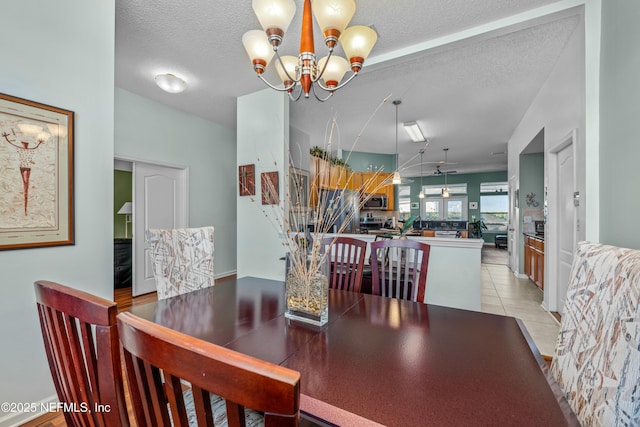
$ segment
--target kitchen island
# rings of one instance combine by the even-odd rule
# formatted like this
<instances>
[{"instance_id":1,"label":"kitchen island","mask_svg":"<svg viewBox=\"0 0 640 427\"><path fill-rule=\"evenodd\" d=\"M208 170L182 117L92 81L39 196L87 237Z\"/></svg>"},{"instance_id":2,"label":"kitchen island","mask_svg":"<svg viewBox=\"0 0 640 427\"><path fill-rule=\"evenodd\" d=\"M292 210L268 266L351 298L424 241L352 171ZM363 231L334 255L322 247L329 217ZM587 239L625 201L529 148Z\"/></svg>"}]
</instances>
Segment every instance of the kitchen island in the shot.
<instances>
[{"instance_id":1,"label":"kitchen island","mask_svg":"<svg viewBox=\"0 0 640 427\"><path fill-rule=\"evenodd\" d=\"M431 246L427 277L425 303L457 308L480 311L481 307L481 251L484 241L479 239L444 238L436 237L408 236L408 239L426 243ZM371 244L377 237L372 234L340 234L340 235L366 241ZM368 245L366 257L367 263L369 259L370 245ZM326 237L338 236L328 233Z\"/></svg>"}]
</instances>

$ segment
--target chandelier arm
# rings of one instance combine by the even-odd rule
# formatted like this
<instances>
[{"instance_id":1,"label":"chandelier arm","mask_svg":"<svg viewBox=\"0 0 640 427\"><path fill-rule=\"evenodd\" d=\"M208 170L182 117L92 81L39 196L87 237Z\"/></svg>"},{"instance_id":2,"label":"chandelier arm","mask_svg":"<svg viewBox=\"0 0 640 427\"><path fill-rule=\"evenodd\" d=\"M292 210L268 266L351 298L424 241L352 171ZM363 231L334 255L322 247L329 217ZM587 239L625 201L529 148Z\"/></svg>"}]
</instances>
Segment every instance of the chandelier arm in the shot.
<instances>
[{"instance_id":1,"label":"chandelier arm","mask_svg":"<svg viewBox=\"0 0 640 427\"><path fill-rule=\"evenodd\" d=\"M329 52L327 56L327 62L326 60L322 69L317 75L315 79L312 78L312 82L316 83L317 82L319 83L328 65L333 53L333 49L334 48L330 47Z\"/></svg>"},{"instance_id":2,"label":"chandelier arm","mask_svg":"<svg viewBox=\"0 0 640 427\"><path fill-rule=\"evenodd\" d=\"M273 85L265 79L262 75L263 74L257 74L258 77L266 84L271 88L278 91L288 91L293 88L298 83L294 82L288 86L281 88L278 87Z\"/></svg>"},{"instance_id":3,"label":"chandelier arm","mask_svg":"<svg viewBox=\"0 0 640 427\"><path fill-rule=\"evenodd\" d=\"M298 86L298 94L294 97L292 93L294 92L292 91L291 90L288 94L290 99L295 102L299 100L303 92L302 87L300 86Z\"/></svg>"},{"instance_id":4,"label":"chandelier arm","mask_svg":"<svg viewBox=\"0 0 640 427\"><path fill-rule=\"evenodd\" d=\"M327 100L333 95L333 91L329 92L329 94L324 98L320 98L317 93L316 90L316 85L312 85L312 90L314 95L317 100L321 102L325 102ZM319 86L319 82L317 82L318 84Z\"/></svg>"},{"instance_id":5,"label":"chandelier arm","mask_svg":"<svg viewBox=\"0 0 640 427\"><path fill-rule=\"evenodd\" d=\"M350 81L358 75L358 72L353 72L353 73L348 79L337 86L332 88L327 87L322 85L323 84L319 81L316 82L319 87L324 90L333 92L340 89L350 82Z\"/></svg>"},{"instance_id":6,"label":"chandelier arm","mask_svg":"<svg viewBox=\"0 0 640 427\"><path fill-rule=\"evenodd\" d=\"M274 48L275 53L278 61L282 69L286 75L293 83L289 88L292 88L295 84L300 82L300 80L301 74L299 77L296 73L297 78L292 78L289 74L279 54L278 50Z\"/></svg>"}]
</instances>

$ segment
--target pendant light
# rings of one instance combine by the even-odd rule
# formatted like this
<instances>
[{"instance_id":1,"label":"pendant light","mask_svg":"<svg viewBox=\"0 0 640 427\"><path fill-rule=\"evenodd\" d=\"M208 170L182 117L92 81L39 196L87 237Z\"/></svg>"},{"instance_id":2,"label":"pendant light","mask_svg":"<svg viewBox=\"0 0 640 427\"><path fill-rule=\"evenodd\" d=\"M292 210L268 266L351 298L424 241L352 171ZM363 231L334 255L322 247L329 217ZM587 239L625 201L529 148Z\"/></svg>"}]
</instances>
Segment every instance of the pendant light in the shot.
<instances>
[{"instance_id":1,"label":"pendant light","mask_svg":"<svg viewBox=\"0 0 640 427\"><path fill-rule=\"evenodd\" d=\"M449 149L445 148L446 149L443 149L445 153L445 163L444 161L445 168L444 175L445 179L445 183L444 187L442 191L442 197L445 198L449 198L450 196L449 189L448 191L447 184L447 172L446 168L447 162L447 153Z\"/></svg>"},{"instance_id":2,"label":"pendant light","mask_svg":"<svg viewBox=\"0 0 640 427\"><path fill-rule=\"evenodd\" d=\"M400 172L399 164L398 145L398 129L399 125L398 116L398 105L400 105L402 101L400 100L394 100L393 103L395 107L395 141L396 151L395 149L396 157L396 169L391 180L386 180L382 183L386 185L391 184L396 185L410 183L414 181L407 179L401 177Z\"/></svg>"},{"instance_id":3,"label":"pendant light","mask_svg":"<svg viewBox=\"0 0 640 427\"><path fill-rule=\"evenodd\" d=\"M424 149L423 149L421 150L420 151L420 186L419 199L424 199L425 197L423 186L423 157Z\"/></svg>"}]
</instances>

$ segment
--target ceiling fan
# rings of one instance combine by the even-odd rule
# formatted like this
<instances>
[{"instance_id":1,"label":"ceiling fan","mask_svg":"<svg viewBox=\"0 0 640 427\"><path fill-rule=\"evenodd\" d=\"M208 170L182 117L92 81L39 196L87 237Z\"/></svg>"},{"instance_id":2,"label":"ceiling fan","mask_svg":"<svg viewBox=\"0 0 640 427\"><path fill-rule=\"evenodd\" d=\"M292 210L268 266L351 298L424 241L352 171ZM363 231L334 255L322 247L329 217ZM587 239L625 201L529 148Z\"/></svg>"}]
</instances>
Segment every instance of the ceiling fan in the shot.
<instances>
[{"instance_id":1,"label":"ceiling fan","mask_svg":"<svg viewBox=\"0 0 640 427\"><path fill-rule=\"evenodd\" d=\"M432 173L435 175L444 175L445 173L448 174L457 173L457 171L455 170L450 170L442 171L441 168L441 164L439 164L436 166L436 170ZM449 163L447 164L451 164L453 163Z\"/></svg>"}]
</instances>

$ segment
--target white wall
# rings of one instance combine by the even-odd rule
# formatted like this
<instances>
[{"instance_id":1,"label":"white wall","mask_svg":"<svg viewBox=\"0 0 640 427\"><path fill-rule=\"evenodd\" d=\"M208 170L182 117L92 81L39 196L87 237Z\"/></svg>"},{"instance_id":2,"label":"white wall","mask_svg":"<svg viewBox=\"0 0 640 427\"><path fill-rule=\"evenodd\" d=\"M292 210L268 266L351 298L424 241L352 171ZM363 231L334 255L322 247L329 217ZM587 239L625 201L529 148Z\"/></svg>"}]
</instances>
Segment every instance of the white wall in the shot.
<instances>
[{"instance_id":1,"label":"white wall","mask_svg":"<svg viewBox=\"0 0 640 427\"><path fill-rule=\"evenodd\" d=\"M236 267L236 219L234 183L236 179L235 156L236 156L235 131L206 120L121 89L115 89L115 137L114 148L115 156L188 167L189 171L189 182L190 226L197 227L212 225L215 227L215 276L234 274Z\"/></svg>"},{"instance_id":2,"label":"white wall","mask_svg":"<svg viewBox=\"0 0 640 427\"><path fill-rule=\"evenodd\" d=\"M585 189L585 98L585 50L584 23L581 19L581 24L577 27L549 77L541 89L512 136L508 143L508 171L509 179L517 179L520 175L520 154L540 130L544 129L545 153L545 186L548 181L548 166L549 150L561 142L573 129L577 129L576 155L577 175L577 189L581 194L582 202L589 197ZM514 222L515 243L513 250L517 251L516 261L521 258L522 236L519 221ZM579 241L585 238L585 203L582 204L578 212L578 220L582 226L578 236ZM545 280L545 301L549 292L555 292L555 283ZM552 246L553 235L548 235L545 250ZM521 262L512 267L516 273L524 273L517 270Z\"/></svg>"},{"instance_id":3,"label":"white wall","mask_svg":"<svg viewBox=\"0 0 640 427\"><path fill-rule=\"evenodd\" d=\"M236 178L235 188L237 200L237 277L252 276L283 281L285 273L285 262L278 259L285 256L286 250L278 233L283 229L272 221L282 217L282 212L289 212L283 201L286 189L289 150L289 101L286 94L269 89L239 97L237 104L237 165L255 164L255 196L239 196L239 185ZM280 186L280 205L261 205L261 196L260 173L278 171Z\"/></svg>"},{"instance_id":4,"label":"white wall","mask_svg":"<svg viewBox=\"0 0 640 427\"><path fill-rule=\"evenodd\" d=\"M37 402L55 397L55 392L47 363L35 305L33 282L39 279L58 281L111 299L113 295L113 149L114 69L114 0L89 1L77 0L38 1L33 0L3 0L1 5L0 46L2 61L0 68L0 92L75 111L74 201L75 205L75 246L0 251L0 340L3 349L0 356L0 402ZM13 425L34 414L0 412L0 426Z\"/></svg>"}]
</instances>

